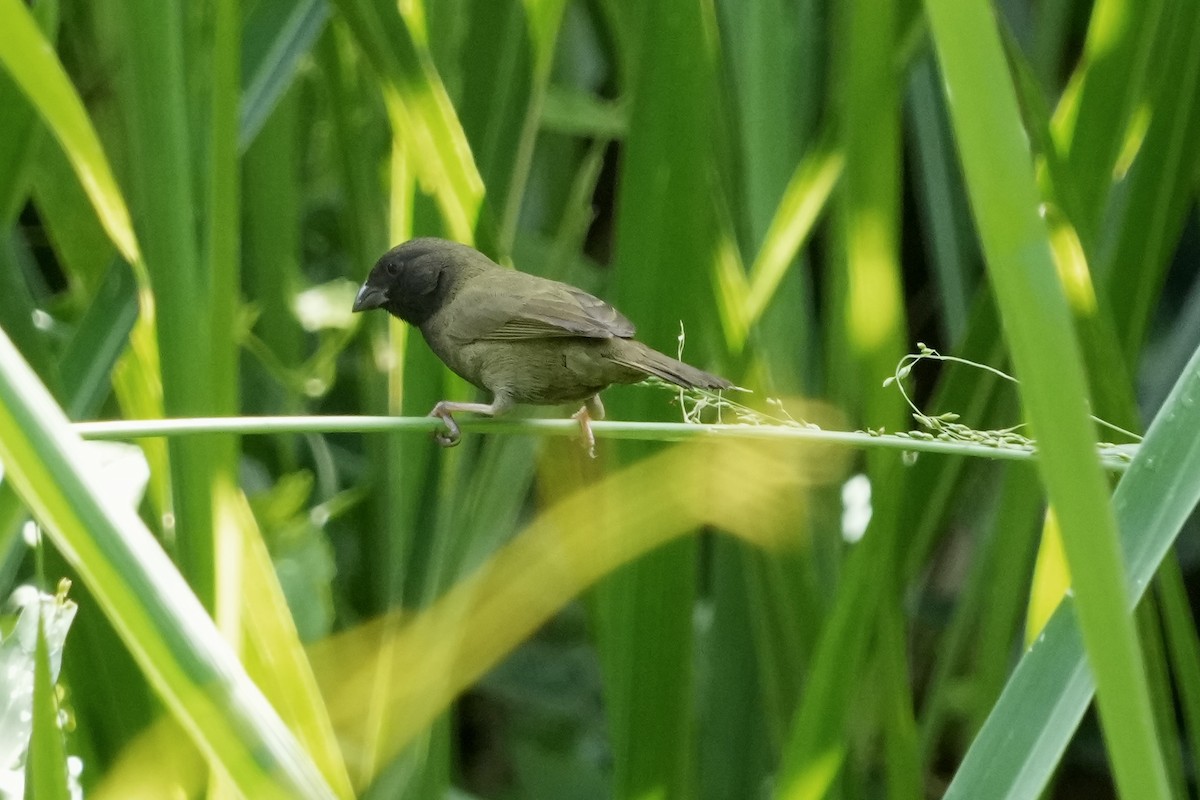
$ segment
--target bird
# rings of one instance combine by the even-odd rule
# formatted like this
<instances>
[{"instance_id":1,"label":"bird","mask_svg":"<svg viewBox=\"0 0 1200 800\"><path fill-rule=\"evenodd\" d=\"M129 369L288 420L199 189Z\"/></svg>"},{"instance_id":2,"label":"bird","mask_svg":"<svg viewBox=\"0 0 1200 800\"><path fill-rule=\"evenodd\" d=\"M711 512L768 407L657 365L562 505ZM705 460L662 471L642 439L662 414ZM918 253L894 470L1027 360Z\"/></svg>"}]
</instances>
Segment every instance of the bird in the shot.
<instances>
[{"instance_id":1,"label":"bird","mask_svg":"<svg viewBox=\"0 0 1200 800\"><path fill-rule=\"evenodd\" d=\"M491 403L439 401L428 415L441 420L445 430L435 432L436 441L447 448L460 442L460 429L453 416L460 411L498 417L517 405L550 405L583 404L575 414L587 451L594 456L594 438L589 421L603 419L605 410L598 394L612 384L632 384L652 376L687 389L725 390L737 388L730 381L667 356L634 339L635 326L612 305L572 285L503 267L472 247L440 238L422 236L391 248L377 260L355 297L352 308L355 313L380 308L418 329L430 348L448 368L474 386L491 394Z\"/></svg>"}]
</instances>

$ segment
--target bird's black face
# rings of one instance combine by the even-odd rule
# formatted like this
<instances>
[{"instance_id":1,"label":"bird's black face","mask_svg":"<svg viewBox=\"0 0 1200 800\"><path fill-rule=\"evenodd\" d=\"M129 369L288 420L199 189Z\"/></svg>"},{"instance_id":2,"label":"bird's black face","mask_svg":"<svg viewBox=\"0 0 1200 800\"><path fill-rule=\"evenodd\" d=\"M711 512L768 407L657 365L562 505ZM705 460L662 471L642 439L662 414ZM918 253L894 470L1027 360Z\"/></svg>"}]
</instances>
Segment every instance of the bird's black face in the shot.
<instances>
[{"instance_id":1,"label":"bird's black face","mask_svg":"<svg viewBox=\"0 0 1200 800\"><path fill-rule=\"evenodd\" d=\"M395 316L418 327L437 311L444 299L443 260L426 240L417 239L394 248L378 260L357 295L352 308L355 313L382 307Z\"/></svg>"}]
</instances>

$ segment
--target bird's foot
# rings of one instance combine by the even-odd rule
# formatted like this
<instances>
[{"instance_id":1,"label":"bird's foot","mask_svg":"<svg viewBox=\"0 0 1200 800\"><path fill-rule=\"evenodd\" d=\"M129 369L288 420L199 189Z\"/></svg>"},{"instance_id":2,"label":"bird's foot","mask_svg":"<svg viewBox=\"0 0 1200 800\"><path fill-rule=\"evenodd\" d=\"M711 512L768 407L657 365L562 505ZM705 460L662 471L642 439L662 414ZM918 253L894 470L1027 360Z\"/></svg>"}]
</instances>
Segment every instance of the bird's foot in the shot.
<instances>
[{"instance_id":1,"label":"bird's foot","mask_svg":"<svg viewBox=\"0 0 1200 800\"><path fill-rule=\"evenodd\" d=\"M595 441L593 433L590 426L591 416L587 405L584 405L571 417L579 423L581 434L581 444L585 447L590 458L595 458Z\"/></svg>"},{"instance_id":2,"label":"bird's foot","mask_svg":"<svg viewBox=\"0 0 1200 800\"><path fill-rule=\"evenodd\" d=\"M440 419L445 426L445 430L435 430L433 436L436 442L444 448L453 447L461 441L461 433L459 427L451 415L451 409L447 407L449 403L443 401L436 404L428 416Z\"/></svg>"}]
</instances>

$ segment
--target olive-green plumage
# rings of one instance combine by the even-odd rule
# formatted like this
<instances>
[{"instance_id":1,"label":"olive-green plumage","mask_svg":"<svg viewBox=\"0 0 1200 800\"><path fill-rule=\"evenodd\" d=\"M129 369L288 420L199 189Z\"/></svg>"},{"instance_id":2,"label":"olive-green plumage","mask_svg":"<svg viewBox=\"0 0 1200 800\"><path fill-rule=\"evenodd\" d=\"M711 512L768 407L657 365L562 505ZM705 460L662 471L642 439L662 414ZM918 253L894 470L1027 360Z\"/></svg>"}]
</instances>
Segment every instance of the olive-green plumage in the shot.
<instances>
[{"instance_id":1,"label":"olive-green plumage","mask_svg":"<svg viewBox=\"0 0 1200 800\"><path fill-rule=\"evenodd\" d=\"M481 253L465 245L434 238L418 238L391 249L378 260L356 298L353 311L381 308L419 328L430 347L453 372L494 396L491 405L440 402L432 413L446 421L451 436L439 440L448 445L457 440L457 429L449 413L461 410L496 415L516 404L550 405L582 402L595 418L603 415L597 394L613 383L634 383L652 375L685 388L730 389L732 383L658 352L634 340L634 325L611 305L573 286L501 267ZM587 436L586 416L580 418Z\"/></svg>"}]
</instances>

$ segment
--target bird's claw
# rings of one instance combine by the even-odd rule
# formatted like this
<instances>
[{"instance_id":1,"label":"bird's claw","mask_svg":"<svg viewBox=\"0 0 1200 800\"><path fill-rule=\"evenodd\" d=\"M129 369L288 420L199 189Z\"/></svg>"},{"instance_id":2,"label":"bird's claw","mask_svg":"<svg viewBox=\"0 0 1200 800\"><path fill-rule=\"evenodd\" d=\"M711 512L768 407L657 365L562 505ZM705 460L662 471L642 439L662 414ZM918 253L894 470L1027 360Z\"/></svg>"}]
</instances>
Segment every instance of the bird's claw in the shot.
<instances>
[{"instance_id":1,"label":"bird's claw","mask_svg":"<svg viewBox=\"0 0 1200 800\"><path fill-rule=\"evenodd\" d=\"M440 402L427 416L439 418L445 426L445 430L434 430L433 435L434 439L441 447L446 448L456 446L461 441L461 433L459 427L449 412L442 407Z\"/></svg>"},{"instance_id":2,"label":"bird's claw","mask_svg":"<svg viewBox=\"0 0 1200 800\"><path fill-rule=\"evenodd\" d=\"M589 457L595 459L595 442L594 435L590 426L591 416L586 405L571 416L579 423L581 431L581 438L580 443L587 451Z\"/></svg>"}]
</instances>

